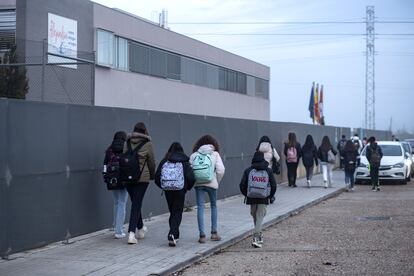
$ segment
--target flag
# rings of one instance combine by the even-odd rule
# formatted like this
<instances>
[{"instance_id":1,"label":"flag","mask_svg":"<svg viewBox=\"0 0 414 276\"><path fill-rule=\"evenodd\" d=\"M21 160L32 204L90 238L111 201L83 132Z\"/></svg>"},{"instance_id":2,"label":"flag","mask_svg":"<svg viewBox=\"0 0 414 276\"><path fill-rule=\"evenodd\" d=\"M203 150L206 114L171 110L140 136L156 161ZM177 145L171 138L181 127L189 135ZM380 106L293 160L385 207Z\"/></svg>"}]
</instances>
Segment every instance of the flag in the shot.
<instances>
[{"instance_id":1,"label":"flag","mask_svg":"<svg viewBox=\"0 0 414 276\"><path fill-rule=\"evenodd\" d=\"M322 125L326 124L324 122L323 105L323 85L321 85L321 88L319 96L319 106L318 104L320 119L320 124Z\"/></svg>"},{"instance_id":2,"label":"flag","mask_svg":"<svg viewBox=\"0 0 414 276\"><path fill-rule=\"evenodd\" d=\"M318 124L320 121L320 117L318 104L319 104L318 98L319 84L316 84L316 89L314 95L314 114L315 120Z\"/></svg>"},{"instance_id":3,"label":"flag","mask_svg":"<svg viewBox=\"0 0 414 276\"><path fill-rule=\"evenodd\" d=\"M310 114L310 118L312 118L312 122L314 123L315 122L314 111L314 87L315 83L313 82L311 90L309 105L308 109Z\"/></svg>"}]
</instances>

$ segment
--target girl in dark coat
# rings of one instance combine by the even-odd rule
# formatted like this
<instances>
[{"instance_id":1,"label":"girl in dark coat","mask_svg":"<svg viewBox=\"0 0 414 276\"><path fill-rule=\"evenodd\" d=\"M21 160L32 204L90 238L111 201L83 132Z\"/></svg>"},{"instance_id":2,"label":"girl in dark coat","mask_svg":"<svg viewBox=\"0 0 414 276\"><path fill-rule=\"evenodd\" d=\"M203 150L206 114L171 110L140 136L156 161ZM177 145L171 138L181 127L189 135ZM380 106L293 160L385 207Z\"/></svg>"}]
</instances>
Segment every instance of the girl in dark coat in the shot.
<instances>
[{"instance_id":1,"label":"girl in dark coat","mask_svg":"<svg viewBox=\"0 0 414 276\"><path fill-rule=\"evenodd\" d=\"M302 148L302 161L304 166L306 170L307 185L309 189L311 186L311 181L313 174L314 165L315 163L317 167L318 166L318 162L317 149L314 143L313 137L311 135L307 135L305 143L303 147Z\"/></svg>"},{"instance_id":2,"label":"girl in dark coat","mask_svg":"<svg viewBox=\"0 0 414 276\"><path fill-rule=\"evenodd\" d=\"M189 157L184 152L180 143L176 142L172 143L165 156L158 166L155 176L155 184L162 189L166 187L162 187L162 182L166 180L163 179L162 172L164 165L168 166L171 164L174 168L178 162L178 167L180 171L174 176L174 180L179 179L176 183L181 182L183 185L181 189L169 190L164 190L170 214L169 221L169 225L170 229L168 235L169 246L175 246L180 236L179 229L182 217L186 192L190 190L194 186L195 180L194 174L189 162Z\"/></svg>"},{"instance_id":3,"label":"girl in dark coat","mask_svg":"<svg viewBox=\"0 0 414 276\"><path fill-rule=\"evenodd\" d=\"M276 182L272 170L268 166L268 162L264 158L263 152L256 151L252 160L252 165L244 171L242 179L240 183L240 190L242 194L246 197L246 204L250 206L251 214L253 218L254 226L255 226L254 231L252 246L259 248L262 247L263 242L262 229L262 225L264 217L266 214L266 210L271 198L273 198L275 194L276 190ZM255 176L249 174L254 170L259 171L263 171L267 172L267 178L269 182L270 186L270 192L268 197L264 198L256 198L248 197L248 185L249 177Z\"/></svg>"},{"instance_id":4,"label":"girl in dark coat","mask_svg":"<svg viewBox=\"0 0 414 276\"><path fill-rule=\"evenodd\" d=\"M296 183L297 173L297 169L300 157L301 157L301 146L297 141L295 133L291 132L288 135L288 140L285 144L284 149L284 153L286 157L286 161L289 187L297 187Z\"/></svg>"},{"instance_id":5,"label":"girl in dark coat","mask_svg":"<svg viewBox=\"0 0 414 276\"><path fill-rule=\"evenodd\" d=\"M330 187L333 183L332 176L332 171L334 164L335 160L329 160L329 155L331 155L331 153L335 156L337 155L337 151L333 148L328 136L324 136L322 140L321 146L318 149L318 158L319 158L322 169L323 176L324 182L324 187L326 188Z\"/></svg>"},{"instance_id":6,"label":"girl in dark coat","mask_svg":"<svg viewBox=\"0 0 414 276\"><path fill-rule=\"evenodd\" d=\"M344 167L345 177L345 181L346 187L348 191L354 190L354 175L356 168L358 153L357 149L355 148L354 143L350 140L349 139L346 143L344 148L341 154L342 154Z\"/></svg>"}]
</instances>

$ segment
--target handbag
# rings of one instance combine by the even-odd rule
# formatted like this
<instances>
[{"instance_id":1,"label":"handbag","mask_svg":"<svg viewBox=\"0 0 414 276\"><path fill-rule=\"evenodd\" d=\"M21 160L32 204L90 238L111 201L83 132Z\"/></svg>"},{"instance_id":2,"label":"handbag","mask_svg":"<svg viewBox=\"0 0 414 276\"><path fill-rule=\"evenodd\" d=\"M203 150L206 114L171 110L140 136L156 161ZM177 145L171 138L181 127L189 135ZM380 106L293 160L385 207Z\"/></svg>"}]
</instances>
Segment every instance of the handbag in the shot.
<instances>
[{"instance_id":1,"label":"handbag","mask_svg":"<svg viewBox=\"0 0 414 276\"><path fill-rule=\"evenodd\" d=\"M280 168L280 164L273 155L272 160L272 172L278 175L281 173Z\"/></svg>"}]
</instances>

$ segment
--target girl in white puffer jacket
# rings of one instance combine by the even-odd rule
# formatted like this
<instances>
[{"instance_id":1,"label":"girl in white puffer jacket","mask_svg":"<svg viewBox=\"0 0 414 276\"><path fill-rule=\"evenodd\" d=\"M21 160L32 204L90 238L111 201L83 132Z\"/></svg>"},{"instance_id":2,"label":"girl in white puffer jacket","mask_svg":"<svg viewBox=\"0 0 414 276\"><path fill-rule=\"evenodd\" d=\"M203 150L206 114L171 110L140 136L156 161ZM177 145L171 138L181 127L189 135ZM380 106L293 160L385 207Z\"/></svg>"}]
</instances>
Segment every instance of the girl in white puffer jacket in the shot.
<instances>
[{"instance_id":1,"label":"girl in white puffer jacket","mask_svg":"<svg viewBox=\"0 0 414 276\"><path fill-rule=\"evenodd\" d=\"M276 150L272 145L270 138L267 136L262 136L259 141L259 143L256 149L256 151L259 151L264 153L264 157L267 162L269 163L268 167L272 169L272 165L273 161L272 162L273 157L275 158L278 163L280 159L280 157Z\"/></svg>"}]
</instances>

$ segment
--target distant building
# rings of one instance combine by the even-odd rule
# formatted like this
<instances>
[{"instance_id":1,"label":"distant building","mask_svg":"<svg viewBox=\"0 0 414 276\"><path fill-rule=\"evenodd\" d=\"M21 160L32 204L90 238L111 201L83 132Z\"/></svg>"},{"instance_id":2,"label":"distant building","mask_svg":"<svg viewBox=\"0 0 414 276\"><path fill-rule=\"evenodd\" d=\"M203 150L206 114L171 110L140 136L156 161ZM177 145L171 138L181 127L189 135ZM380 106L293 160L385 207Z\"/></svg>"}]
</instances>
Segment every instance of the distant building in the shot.
<instances>
[{"instance_id":1,"label":"distant building","mask_svg":"<svg viewBox=\"0 0 414 276\"><path fill-rule=\"evenodd\" d=\"M0 48L5 49L4 39L16 41L22 62L40 64L44 61L42 56L45 52L87 60L94 60L92 53L95 53L96 66L68 65L55 66L53 70L42 70L40 66L27 66L30 90L27 96L28 100L45 100L57 102L68 102L113 107L119 107L249 119L270 120L269 88L270 68L266 66L161 27L160 25L120 10L106 7L87 0L3 0L0 5ZM50 54L47 59L49 63L66 61ZM82 92L82 100L78 98Z\"/></svg>"}]
</instances>

